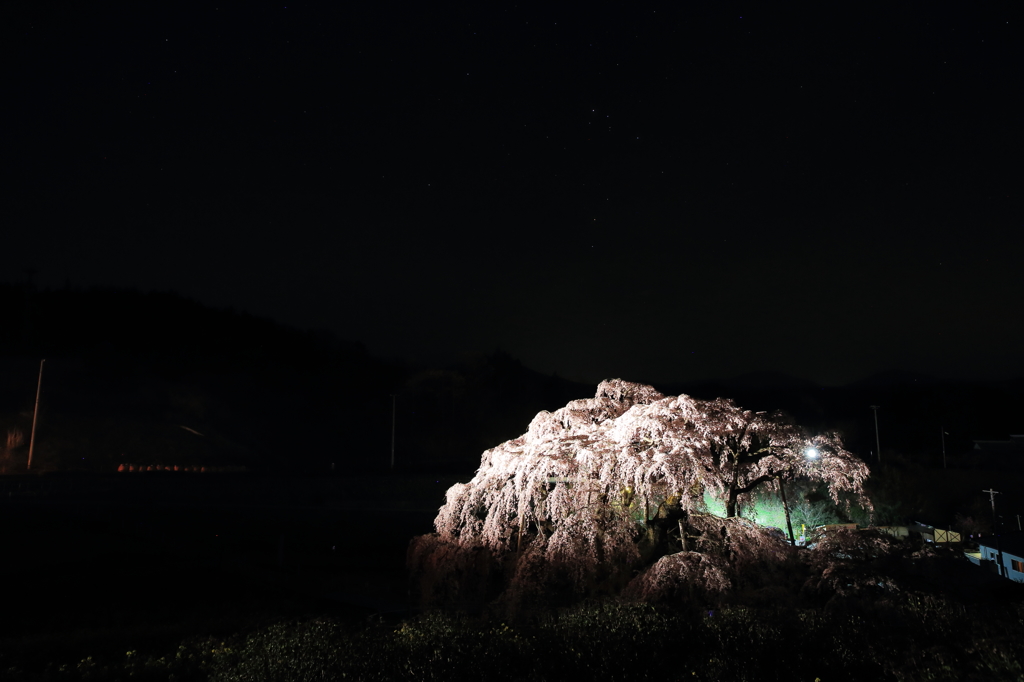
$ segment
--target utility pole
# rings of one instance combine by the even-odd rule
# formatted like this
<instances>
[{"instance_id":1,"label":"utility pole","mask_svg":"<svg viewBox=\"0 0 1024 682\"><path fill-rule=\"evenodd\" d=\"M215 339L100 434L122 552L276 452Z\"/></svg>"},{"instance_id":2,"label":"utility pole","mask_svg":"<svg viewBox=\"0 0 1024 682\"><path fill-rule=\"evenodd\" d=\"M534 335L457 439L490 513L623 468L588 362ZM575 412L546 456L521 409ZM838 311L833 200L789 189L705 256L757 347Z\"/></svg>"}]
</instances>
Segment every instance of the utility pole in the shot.
<instances>
[{"instance_id":1,"label":"utility pole","mask_svg":"<svg viewBox=\"0 0 1024 682\"><path fill-rule=\"evenodd\" d=\"M942 445L943 467L946 470L946 458L945 441L944 437L948 433L944 431L944 427L940 426L940 436Z\"/></svg>"},{"instance_id":2,"label":"utility pole","mask_svg":"<svg viewBox=\"0 0 1024 682\"><path fill-rule=\"evenodd\" d=\"M395 463L395 430L396 408L396 395L392 393L392 422L391 445L391 451L390 468L393 472Z\"/></svg>"},{"instance_id":3,"label":"utility pole","mask_svg":"<svg viewBox=\"0 0 1024 682\"><path fill-rule=\"evenodd\" d=\"M876 445L878 456L879 464L881 461L881 454L878 425L877 410L881 407L877 405L872 405L871 408L874 412L874 416L876 435Z\"/></svg>"},{"instance_id":4,"label":"utility pole","mask_svg":"<svg viewBox=\"0 0 1024 682\"><path fill-rule=\"evenodd\" d=\"M27 466L27 470L31 469L33 455L37 421L40 398L42 373L45 359L42 359L40 364L35 401L30 439L30 445Z\"/></svg>"},{"instance_id":5,"label":"utility pole","mask_svg":"<svg viewBox=\"0 0 1024 682\"><path fill-rule=\"evenodd\" d=\"M1003 562L1003 557L1001 549L1001 544L997 524L998 524L995 506L995 495L1001 493L992 489L981 491L989 494L991 504L993 519L993 531L996 540L998 561L998 569L999 575L1005 577Z\"/></svg>"}]
</instances>

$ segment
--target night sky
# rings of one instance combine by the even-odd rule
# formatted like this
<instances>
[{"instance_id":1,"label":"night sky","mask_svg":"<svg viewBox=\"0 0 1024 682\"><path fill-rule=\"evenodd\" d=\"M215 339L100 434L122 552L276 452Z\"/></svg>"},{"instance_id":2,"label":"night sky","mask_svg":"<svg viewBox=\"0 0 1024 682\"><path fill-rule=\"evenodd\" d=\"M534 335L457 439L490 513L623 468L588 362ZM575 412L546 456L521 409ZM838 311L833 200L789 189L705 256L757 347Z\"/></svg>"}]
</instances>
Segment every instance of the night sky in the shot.
<instances>
[{"instance_id":1,"label":"night sky","mask_svg":"<svg viewBox=\"0 0 1024 682\"><path fill-rule=\"evenodd\" d=\"M31 267L38 286L112 286L165 290L363 342L373 354L439 364L501 348L534 369L592 383L609 376L654 383L728 378L750 372L779 372L836 385L891 368L948 377L1007 378L1024 374L1021 201L1021 33L1010 17L972 3L825 4L828 8L772 3L567 4L298 2L187 4L31 4L5 19L9 48L5 101L2 280L22 281Z\"/></svg>"}]
</instances>

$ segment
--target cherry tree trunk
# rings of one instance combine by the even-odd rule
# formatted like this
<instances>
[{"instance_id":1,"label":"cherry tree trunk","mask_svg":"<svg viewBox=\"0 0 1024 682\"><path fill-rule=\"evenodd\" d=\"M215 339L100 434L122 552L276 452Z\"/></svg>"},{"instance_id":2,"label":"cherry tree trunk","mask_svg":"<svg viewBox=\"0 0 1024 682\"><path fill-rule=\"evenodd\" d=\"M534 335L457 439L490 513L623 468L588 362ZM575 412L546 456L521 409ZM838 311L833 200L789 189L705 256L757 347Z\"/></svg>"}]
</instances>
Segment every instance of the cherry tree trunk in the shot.
<instances>
[{"instance_id":1,"label":"cherry tree trunk","mask_svg":"<svg viewBox=\"0 0 1024 682\"><path fill-rule=\"evenodd\" d=\"M728 499L727 497L726 512L726 518L734 518L737 514L737 503L739 492L734 484L730 489Z\"/></svg>"}]
</instances>

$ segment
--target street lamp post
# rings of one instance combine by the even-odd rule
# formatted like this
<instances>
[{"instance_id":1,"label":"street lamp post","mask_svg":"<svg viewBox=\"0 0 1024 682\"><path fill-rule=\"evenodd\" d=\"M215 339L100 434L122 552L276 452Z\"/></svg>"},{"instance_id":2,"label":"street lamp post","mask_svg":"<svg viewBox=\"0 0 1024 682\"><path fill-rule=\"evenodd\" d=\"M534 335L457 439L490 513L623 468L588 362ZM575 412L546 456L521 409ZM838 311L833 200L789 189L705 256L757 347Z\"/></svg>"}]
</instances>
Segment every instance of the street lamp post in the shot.
<instances>
[{"instance_id":1,"label":"street lamp post","mask_svg":"<svg viewBox=\"0 0 1024 682\"><path fill-rule=\"evenodd\" d=\"M881 407L877 405L872 405L871 408L874 412L874 416L876 435L876 445L878 456L878 460L880 464L881 461L881 455L879 435L878 421L877 416L877 410Z\"/></svg>"},{"instance_id":2,"label":"street lamp post","mask_svg":"<svg viewBox=\"0 0 1024 682\"><path fill-rule=\"evenodd\" d=\"M792 546L796 546L796 543L791 520L791 516L787 498L785 492L782 476L780 474L777 478L781 499L783 504L787 528ZM809 460L817 460L821 453L814 447L812 446L807 448L804 452L805 457ZM801 538L805 536L802 525L802 531Z\"/></svg>"}]
</instances>

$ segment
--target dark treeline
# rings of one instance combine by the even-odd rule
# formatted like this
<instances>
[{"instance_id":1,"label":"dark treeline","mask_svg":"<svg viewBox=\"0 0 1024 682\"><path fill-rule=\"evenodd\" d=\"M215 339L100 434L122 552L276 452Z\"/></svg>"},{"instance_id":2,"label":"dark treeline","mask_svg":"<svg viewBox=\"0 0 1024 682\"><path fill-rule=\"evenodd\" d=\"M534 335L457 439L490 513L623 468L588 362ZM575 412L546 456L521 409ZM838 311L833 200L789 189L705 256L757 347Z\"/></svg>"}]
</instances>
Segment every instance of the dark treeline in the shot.
<instances>
[{"instance_id":1,"label":"dark treeline","mask_svg":"<svg viewBox=\"0 0 1024 682\"><path fill-rule=\"evenodd\" d=\"M1010 378L1000 381L941 380L924 375L899 372L883 372L842 387L826 387L780 375L749 375L726 382L665 386L658 389L671 394L682 392L700 397L727 396L754 410L783 409L808 428L839 431L847 447L870 463L878 463L873 405L878 405L879 438L883 461L914 463L924 466L941 467L944 444L948 467L966 468L1015 466L1013 462L987 461L971 451L976 440L1007 440L1011 433L1024 433L1024 378ZM1019 464L1024 471L1024 459Z\"/></svg>"},{"instance_id":2,"label":"dark treeline","mask_svg":"<svg viewBox=\"0 0 1024 682\"><path fill-rule=\"evenodd\" d=\"M119 289L37 289L22 285L0 285L0 301L7 319L0 329L0 423L5 471L15 473L27 450L39 358L46 358L36 456L39 469L113 470L118 464L242 466L255 470L331 471L374 470L390 467L393 417L396 469L473 470L482 451L523 433L534 414L591 395L594 387L534 372L503 351L468 359L452 366L427 368L374 357L358 342L339 339L329 331L301 331L235 310L211 308L176 294ZM656 386L665 394L687 393L699 398L728 397L753 410L784 409L809 428L839 430L849 448L874 466L879 464L871 405L878 405L882 463L893 467L941 468L944 435L947 465L952 468L1021 468L1021 461L988 462L971 451L975 439L1003 439L1024 429L1024 380L997 382L945 382L918 375L887 373L844 387L824 387L779 375L752 375L725 382Z\"/></svg>"},{"instance_id":3,"label":"dark treeline","mask_svg":"<svg viewBox=\"0 0 1024 682\"><path fill-rule=\"evenodd\" d=\"M0 285L0 302L8 317L0 332L0 464L6 474L25 471L39 361L46 358L33 470L114 471L122 462L135 465L237 467L260 471L354 472L390 468L393 426L396 470L472 470L482 450L520 434L538 410L555 408L593 389L531 371L503 352L467 360L454 367L431 369L372 357L360 343L339 339L329 331L301 331L235 310L212 308L173 293L115 289L73 289L39 290L23 285Z\"/></svg>"}]
</instances>

